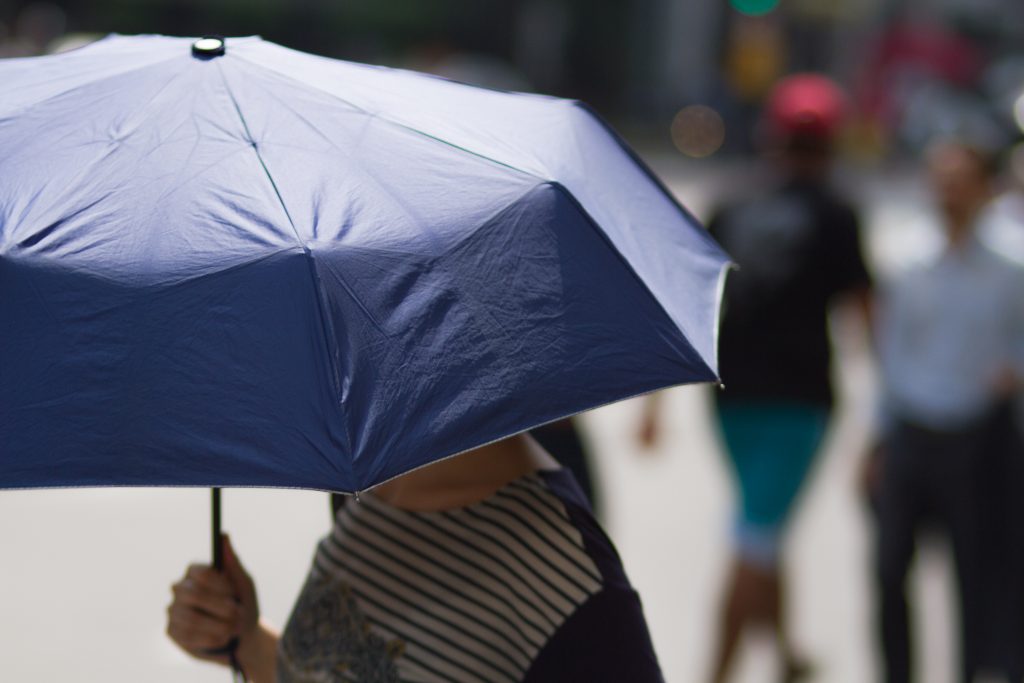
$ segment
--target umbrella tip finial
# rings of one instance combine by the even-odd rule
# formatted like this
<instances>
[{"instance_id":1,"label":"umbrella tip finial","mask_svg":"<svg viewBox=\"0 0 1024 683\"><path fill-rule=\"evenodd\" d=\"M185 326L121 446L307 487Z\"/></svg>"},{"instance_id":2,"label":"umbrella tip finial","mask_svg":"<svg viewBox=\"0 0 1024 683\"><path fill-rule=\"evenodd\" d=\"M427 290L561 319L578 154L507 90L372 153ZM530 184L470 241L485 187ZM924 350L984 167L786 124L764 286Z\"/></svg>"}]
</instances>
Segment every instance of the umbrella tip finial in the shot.
<instances>
[{"instance_id":1,"label":"umbrella tip finial","mask_svg":"<svg viewBox=\"0 0 1024 683\"><path fill-rule=\"evenodd\" d=\"M192 44L191 51L193 56L200 59L209 59L220 56L225 55L225 41L223 37L218 35L205 35Z\"/></svg>"}]
</instances>

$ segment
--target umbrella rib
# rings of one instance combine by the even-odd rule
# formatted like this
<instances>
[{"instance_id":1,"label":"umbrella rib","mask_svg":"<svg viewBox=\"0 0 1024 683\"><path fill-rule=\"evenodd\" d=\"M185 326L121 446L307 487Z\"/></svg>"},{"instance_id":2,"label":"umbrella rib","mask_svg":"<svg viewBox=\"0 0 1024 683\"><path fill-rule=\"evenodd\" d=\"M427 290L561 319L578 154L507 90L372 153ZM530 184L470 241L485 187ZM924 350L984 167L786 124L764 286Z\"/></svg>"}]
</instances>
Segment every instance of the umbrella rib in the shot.
<instances>
[{"instance_id":1,"label":"umbrella rib","mask_svg":"<svg viewBox=\"0 0 1024 683\"><path fill-rule=\"evenodd\" d=\"M704 368L709 371L714 379L708 381L718 381L718 374L712 367L714 359L709 363L696 348L689 331L680 321L675 320L652 290L650 286L640 275L611 238L594 219L578 199L563 184L556 182L551 182L551 187L560 192L579 214L585 222L617 259L622 266L633 278L638 285L650 298L661 312L677 329L686 345L694 354ZM728 263L719 264L719 274Z\"/></svg>"},{"instance_id":2,"label":"umbrella rib","mask_svg":"<svg viewBox=\"0 0 1024 683\"><path fill-rule=\"evenodd\" d=\"M386 123L440 143L489 162L509 169L544 182L548 182L552 179L531 172L490 156L459 145L427 132L369 110L328 90L279 71L273 68L247 59L243 56L241 59L254 66L273 73L288 80L326 95L351 107L356 111Z\"/></svg>"},{"instance_id":3,"label":"umbrella rib","mask_svg":"<svg viewBox=\"0 0 1024 683\"><path fill-rule=\"evenodd\" d=\"M599 113L583 100L571 100L573 106L585 113L593 122L597 123L612 140L622 152L626 154L640 170L645 177L657 187L663 197L667 199L686 219L696 226L703 226L702 222L685 206L680 201L645 160L629 144ZM727 257L725 253L709 234L707 230L699 230L695 233L700 236L705 244Z\"/></svg>"},{"instance_id":4,"label":"umbrella rib","mask_svg":"<svg viewBox=\"0 0 1024 683\"><path fill-rule=\"evenodd\" d=\"M219 61L217 67L226 91L239 117L248 140L264 172L270 183L293 232L307 259L321 325L321 329L328 352L328 361L331 368L333 385L345 438L347 454L352 455L352 439L341 401L341 376L336 357L336 352L339 346L328 322L328 312L324 304L322 291L316 268L316 263L311 250L301 237L276 183L262 157ZM335 462L325 456L323 457L334 469L339 469L339 463L345 463L344 457ZM350 466L344 473L351 482L354 474Z\"/></svg>"},{"instance_id":5,"label":"umbrella rib","mask_svg":"<svg viewBox=\"0 0 1024 683\"><path fill-rule=\"evenodd\" d=\"M39 106L57 99L65 95L121 77L141 71L157 65L161 65L173 59L173 55L168 55L166 58L112 74L106 74L78 84L72 87L51 94L34 101L22 104L12 110L5 112L0 109L0 117L7 118L22 115Z\"/></svg>"},{"instance_id":6,"label":"umbrella rib","mask_svg":"<svg viewBox=\"0 0 1024 683\"><path fill-rule=\"evenodd\" d=\"M253 150L259 163L272 187L280 205L299 244L308 252L308 247L302 239L297 230L294 222L277 185L272 176L261 154L233 92L219 63L216 64L226 91L243 126L246 138Z\"/></svg>"}]
</instances>

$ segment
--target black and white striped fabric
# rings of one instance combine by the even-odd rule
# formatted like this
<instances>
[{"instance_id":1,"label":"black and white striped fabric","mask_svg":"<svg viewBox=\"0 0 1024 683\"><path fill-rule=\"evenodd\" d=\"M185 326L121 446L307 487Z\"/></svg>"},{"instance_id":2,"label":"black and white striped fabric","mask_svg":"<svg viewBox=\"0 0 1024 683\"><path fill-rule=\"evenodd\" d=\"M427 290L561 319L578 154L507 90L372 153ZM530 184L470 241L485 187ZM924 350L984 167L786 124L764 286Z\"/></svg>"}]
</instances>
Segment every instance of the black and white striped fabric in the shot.
<instances>
[{"instance_id":1,"label":"black and white striped fabric","mask_svg":"<svg viewBox=\"0 0 1024 683\"><path fill-rule=\"evenodd\" d=\"M487 500L469 507L437 513L419 513L395 509L369 494L342 507L332 533L320 543L312 570L282 638L279 656L279 680L285 683L305 681L520 682L548 641L587 599L602 589L602 576L560 498L551 491L540 474L532 474L508 484Z\"/></svg>"}]
</instances>

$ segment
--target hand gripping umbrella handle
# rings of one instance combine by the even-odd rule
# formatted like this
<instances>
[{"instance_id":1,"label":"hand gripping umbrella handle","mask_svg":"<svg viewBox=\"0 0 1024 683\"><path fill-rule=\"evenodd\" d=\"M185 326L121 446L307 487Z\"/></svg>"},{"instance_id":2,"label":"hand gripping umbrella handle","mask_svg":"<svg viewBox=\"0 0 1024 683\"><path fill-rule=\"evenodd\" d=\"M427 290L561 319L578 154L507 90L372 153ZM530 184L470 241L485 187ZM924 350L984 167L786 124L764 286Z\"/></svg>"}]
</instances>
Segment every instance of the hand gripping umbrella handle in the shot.
<instances>
[{"instance_id":1,"label":"hand gripping umbrella handle","mask_svg":"<svg viewBox=\"0 0 1024 683\"><path fill-rule=\"evenodd\" d=\"M212 553L213 565L216 570L223 572L223 543L221 529L221 488L211 488ZM244 683L247 679L236 658L236 651L239 644L238 638L234 637L224 646L206 651L211 655L227 654L229 658L234 681Z\"/></svg>"}]
</instances>

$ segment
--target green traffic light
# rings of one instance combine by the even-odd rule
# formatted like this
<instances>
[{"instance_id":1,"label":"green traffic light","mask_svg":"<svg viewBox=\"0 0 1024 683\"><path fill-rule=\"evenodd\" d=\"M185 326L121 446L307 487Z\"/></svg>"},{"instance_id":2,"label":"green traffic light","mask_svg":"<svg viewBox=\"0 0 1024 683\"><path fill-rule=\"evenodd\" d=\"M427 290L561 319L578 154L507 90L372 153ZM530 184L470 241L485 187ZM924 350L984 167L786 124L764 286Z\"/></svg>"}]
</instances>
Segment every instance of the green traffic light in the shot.
<instances>
[{"instance_id":1,"label":"green traffic light","mask_svg":"<svg viewBox=\"0 0 1024 683\"><path fill-rule=\"evenodd\" d=\"M730 3L734 9L742 13L750 15L761 15L769 13L778 6L780 0L730 0Z\"/></svg>"}]
</instances>

